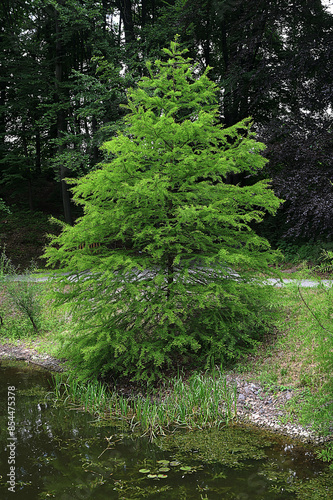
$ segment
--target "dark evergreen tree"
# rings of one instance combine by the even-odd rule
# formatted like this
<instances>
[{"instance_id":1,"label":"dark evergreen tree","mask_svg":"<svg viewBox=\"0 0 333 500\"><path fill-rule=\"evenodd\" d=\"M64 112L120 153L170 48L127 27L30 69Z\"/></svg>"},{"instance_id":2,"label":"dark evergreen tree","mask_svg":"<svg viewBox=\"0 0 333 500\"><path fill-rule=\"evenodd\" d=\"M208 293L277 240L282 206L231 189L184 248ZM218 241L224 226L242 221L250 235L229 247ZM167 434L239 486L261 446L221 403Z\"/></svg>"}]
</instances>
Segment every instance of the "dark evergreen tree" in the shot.
<instances>
[{"instance_id":1,"label":"dark evergreen tree","mask_svg":"<svg viewBox=\"0 0 333 500\"><path fill-rule=\"evenodd\" d=\"M36 12L35 5L30 6L27 2L4 2L0 4L1 33L0 40L1 48L0 55L1 73L1 128L0 163L1 183L12 188L14 184L27 186L28 199L30 208L33 209L33 203L31 186L33 179L41 173L42 154L41 131L38 125L38 121L41 117L39 106L47 91L46 83L49 75L39 63L41 56L40 46L35 42L35 21L34 16Z\"/></svg>"},{"instance_id":2,"label":"dark evergreen tree","mask_svg":"<svg viewBox=\"0 0 333 500\"><path fill-rule=\"evenodd\" d=\"M32 187L38 185L40 176L53 169L58 180L62 180L66 220L71 221L69 199L64 178L80 176L98 164L102 157L99 148L105 137L101 129L107 126L118 128L117 122L123 115L118 105L125 100L125 88L147 73L145 61L155 58L178 32L182 43L202 69L212 65L211 78L220 86L220 107L221 119L228 127L251 115L254 123L267 147L271 167L268 175L276 179L275 186L281 196L287 200L283 207L283 220L289 220L288 234L310 235L321 231L331 237L325 203L329 204L329 182L331 178L329 110L332 106L332 55L333 39L332 14L326 12L320 0L297 1L185 0L57 0L12 1L4 0L0 5L0 66L0 168L1 196L10 187L26 186L24 199L34 208ZM253 182L230 172L228 182ZM301 154L289 161L287 152L302 148ZM316 146L320 132L325 138L325 149ZM105 70L96 73L104 65L114 69L107 79ZM323 203L317 203L323 192L328 193ZM321 171L321 182L316 181L317 171ZM308 172L301 174L305 164ZM314 164L314 150L318 158Z\"/></svg>"},{"instance_id":3,"label":"dark evergreen tree","mask_svg":"<svg viewBox=\"0 0 333 500\"><path fill-rule=\"evenodd\" d=\"M79 99L77 83L73 77L73 71L80 72L84 76L94 78L96 69L95 56L102 57L120 71L121 51L117 54L114 50L117 40L117 26L108 20L107 2L88 0L84 2L36 0L32 2L20 2L2 3L0 12L2 28L0 42L3 49L1 56L1 108L3 128L0 132L0 154L1 182L7 186L20 185L23 179L30 186L38 183L41 175L53 168L62 186L64 212L67 223L72 221L70 203L65 180L67 176L77 176L93 167L99 159L97 153L97 135L100 125L105 125L107 120L116 120L114 111L117 101L113 105L112 111L107 109L113 94L119 93L119 78L115 89L105 86L99 97L105 99L102 124L99 115L83 116L79 108L87 108L87 96ZM30 207L33 208L33 201L30 195Z\"/></svg>"},{"instance_id":4,"label":"dark evergreen tree","mask_svg":"<svg viewBox=\"0 0 333 500\"><path fill-rule=\"evenodd\" d=\"M225 124L231 125L247 116L252 116L256 127L267 146L267 155L270 159L268 175L273 176L276 193L287 201L280 209L281 215L278 227L274 228L273 220L271 238L284 236L309 238L332 237L331 220L331 202L333 194L331 184L333 159L331 116L332 103L333 18L320 0L290 2L285 0L274 2L264 0L243 2L238 0L185 1L181 18L184 27L190 31L187 37L185 28L183 39L204 68L208 64L213 66L212 76L221 88L221 111ZM246 182L244 176L230 175L229 182Z\"/></svg>"}]
</instances>

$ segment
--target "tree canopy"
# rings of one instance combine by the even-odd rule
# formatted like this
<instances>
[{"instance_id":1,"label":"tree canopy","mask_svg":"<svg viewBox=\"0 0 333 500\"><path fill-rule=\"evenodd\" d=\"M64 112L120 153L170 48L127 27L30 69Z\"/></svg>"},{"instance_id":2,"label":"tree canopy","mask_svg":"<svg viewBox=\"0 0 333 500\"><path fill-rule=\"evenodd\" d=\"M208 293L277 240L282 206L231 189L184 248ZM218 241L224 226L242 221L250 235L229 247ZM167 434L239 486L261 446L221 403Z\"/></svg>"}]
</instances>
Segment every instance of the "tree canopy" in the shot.
<instances>
[{"instance_id":1,"label":"tree canopy","mask_svg":"<svg viewBox=\"0 0 333 500\"><path fill-rule=\"evenodd\" d=\"M19 197L32 209L47 208L40 194L43 180L61 183L64 219L68 222L74 222L65 177L79 177L94 168L103 158L99 146L123 124L124 111L119 105L126 102L126 90L147 74L146 61L158 57L161 50L179 33L180 41L202 70L211 65L210 77L220 88L219 105L221 121L227 126L232 126L250 115L262 141L267 145L266 155L270 160L267 175L273 178L275 192L287 201L279 210L281 216L271 236L310 237L332 238L332 230L328 216L331 196L332 162L332 77L333 17L320 0L307 1L227 0L99 0L65 1L61 0L5 1L0 4L0 115L0 195L10 205L9 195L16 191L27 194ZM230 182L247 182L242 175L229 175Z\"/></svg>"}]
</instances>

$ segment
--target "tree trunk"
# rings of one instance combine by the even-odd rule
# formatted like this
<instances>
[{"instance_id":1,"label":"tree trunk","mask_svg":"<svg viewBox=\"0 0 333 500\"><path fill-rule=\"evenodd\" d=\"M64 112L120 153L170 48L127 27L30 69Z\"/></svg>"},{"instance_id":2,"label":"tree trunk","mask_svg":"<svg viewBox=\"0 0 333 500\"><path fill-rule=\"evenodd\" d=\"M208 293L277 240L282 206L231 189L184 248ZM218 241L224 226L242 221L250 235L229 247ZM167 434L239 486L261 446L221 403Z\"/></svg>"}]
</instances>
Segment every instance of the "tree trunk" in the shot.
<instances>
[{"instance_id":1,"label":"tree trunk","mask_svg":"<svg viewBox=\"0 0 333 500\"><path fill-rule=\"evenodd\" d=\"M92 162L94 166L98 163L100 157L99 154L99 149L97 145L94 145L93 147ZM97 132L98 126L97 120L95 116L92 116L92 137L94 137L96 132Z\"/></svg>"},{"instance_id":2,"label":"tree trunk","mask_svg":"<svg viewBox=\"0 0 333 500\"><path fill-rule=\"evenodd\" d=\"M3 81L0 81L0 133L0 151L4 151L5 144L6 124L6 115L5 111L6 95L6 83L3 79Z\"/></svg>"},{"instance_id":3,"label":"tree trunk","mask_svg":"<svg viewBox=\"0 0 333 500\"><path fill-rule=\"evenodd\" d=\"M41 130L37 129L36 134L35 144L36 152L36 158L35 165L36 175L39 176L41 175L41 148L40 131Z\"/></svg>"},{"instance_id":4,"label":"tree trunk","mask_svg":"<svg viewBox=\"0 0 333 500\"><path fill-rule=\"evenodd\" d=\"M117 0L116 4L120 11L121 18L124 26L125 40L126 45L127 45L134 40L134 26L132 12L132 4L131 0Z\"/></svg>"},{"instance_id":5,"label":"tree trunk","mask_svg":"<svg viewBox=\"0 0 333 500\"><path fill-rule=\"evenodd\" d=\"M142 0L141 15L141 26L144 27L146 23L147 9L147 0Z\"/></svg>"},{"instance_id":6,"label":"tree trunk","mask_svg":"<svg viewBox=\"0 0 333 500\"><path fill-rule=\"evenodd\" d=\"M61 85L63 78L63 51L61 35L62 35L58 12L56 11L55 21L56 31L56 47L55 70L56 100L61 104L62 100L61 91ZM60 177L62 197L65 222L68 224L73 225L73 221L71 212L70 197L67 185L65 179L68 175L68 170L66 166L62 164L60 168ZM67 129L67 124L64 110L60 104L57 115L57 128L58 150L58 154L61 156L65 149L65 146L62 142L63 136ZM58 5L63 5L63 0L58 0Z\"/></svg>"},{"instance_id":7,"label":"tree trunk","mask_svg":"<svg viewBox=\"0 0 333 500\"><path fill-rule=\"evenodd\" d=\"M26 136L26 129L24 121L23 123L23 131L22 142L24 155L26 159L27 171L27 176L28 176L27 180L28 186L28 199L29 209L32 213L34 209L33 204L32 183L31 174L32 176L32 168L30 168L30 164L29 157L27 141Z\"/></svg>"},{"instance_id":8,"label":"tree trunk","mask_svg":"<svg viewBox=\"0 0 333 500\"><path fill-rule=\"evenodd\" d=\"M61 186L62 197L64 214L65 220L67 224L73 225L73 221L70 201L70 197L67 184L65 180L65 179L68 175L68 169L64 166L62 165L60 170Z\"/></svg>"},{"instance_id":9,"label":"tree trunk","mask_svg":"<svg viewBox=\"0 0 333 500\"><path fill-rule=\"evenodd\" d=\"M28 178L28 195L29 209L32 213L34 211L33 200L32 182L31 178Z\"/></svg>"}]
</instances>

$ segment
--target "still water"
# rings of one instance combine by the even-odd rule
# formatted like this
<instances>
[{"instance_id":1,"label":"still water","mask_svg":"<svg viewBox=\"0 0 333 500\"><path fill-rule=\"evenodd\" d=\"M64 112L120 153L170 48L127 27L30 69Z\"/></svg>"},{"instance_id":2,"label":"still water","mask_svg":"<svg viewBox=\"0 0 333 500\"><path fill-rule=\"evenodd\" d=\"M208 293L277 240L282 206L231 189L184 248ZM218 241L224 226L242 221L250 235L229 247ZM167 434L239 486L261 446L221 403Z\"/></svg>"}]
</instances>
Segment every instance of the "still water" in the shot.
<instances>
[{"instance_id":1,"label":"still water","mask_svg":"<svg viewBox=\"0 0 333 500\"><path fill-rule=\"evenodd\" d=\"M48 394L52 389L52 380L48 372L17 363L2 362L0 366L1 429L0 470L0 499L36 500L53 498L59 500L125 500L145 499L156 500L279 500L326 500L333 499L333 475L324 464L316 459L312 451L306 448L260 432L238 427L196 432L179 432L150 442L147 438L129 434L119 427L96 423L92 416L60 406L55 406Z\"/></svg>"}]
</instances>

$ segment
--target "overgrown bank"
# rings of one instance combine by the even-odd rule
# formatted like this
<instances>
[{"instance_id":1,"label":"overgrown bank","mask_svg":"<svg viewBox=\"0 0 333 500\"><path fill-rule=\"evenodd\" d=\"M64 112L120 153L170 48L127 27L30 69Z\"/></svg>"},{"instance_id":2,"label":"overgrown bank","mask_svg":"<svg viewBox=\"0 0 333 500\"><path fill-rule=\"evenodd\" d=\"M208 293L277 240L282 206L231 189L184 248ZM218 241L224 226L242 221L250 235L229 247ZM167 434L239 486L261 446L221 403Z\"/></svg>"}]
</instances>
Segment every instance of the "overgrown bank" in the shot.
<instances>
[{"instance_id":1,"label":"overgrown bank","mask_svg":"<svg viewBox=\"0 0 333 500\"><path fill-rule=\"evenodd\" d=\"M165 431L174 425L186 426L224 425L227 420L236 419L249 421L256 425L308 441L318 442L318 436L327 441L332 434L332 358L333 336L330 331L332 308L332 290L321 286L313 290L302 290L302 296L296 286L291 286L275 291L276 306L279 311L274 327L258 340L252 351L226 370L222 367L218 380L209 374L205 377L184 361L178 368L183 377L179 384L186 384L192 374L197 385L194 393L198 399L176 408L180 398L173 389L172 382L177 369L169 374L160 386L134 385L125 380L104 378L107 387L111 388L109 406L113 408L110 412L139 429L142 424L142 430L151 434ZM1 342L0 356L24 360L57 370L62 366L61 360L68 357L68 353L63 347L63 339L70 336L73 321L65 306L56 310L47 292L54 286L44 282L14 281L7 282L3 272L0 300L0 314L2 321L0 330ZM105 401L99 390L100 382L90 381L90 389L86 392L84 383L73 391L73 380L67 384L66 379L61 381L65 396L76 406L96 411L96 401ZM172 407L173 417L158 403L163 400L163 390L169 397L168 404ZM145 423L139 423L143 407L149 418ZM200 391L206 391L205 405L201 403ZM229 414L224 410L222 401L229 404ZM140 396L136 407L134 394ZM159 414L170 420L159 420ZM237 395L232 391L237 383ZM224 397L221 387L225 382ZM94 402L90 404L87 392ZM107 415L102 406L101 415ZM328 452L326 456L328 460L332 455ZM217 383L220 389L216 392Z\"/></svg>"},{"instance_id":2,"label":"overgrown bank","mask_svg":"<svg viewBox=\"0 0 333 500\"><path fill-rule=\"evenodd\" d=\"M86 384L63 379L57 390L58 398L61 392L73 405L97 412L104 418L109 414L142 428L145 433L164 432L173 425L187 426L224 425L226 420L235 419L249 421L256 425L306 441L319 442L315 429L327 440L331 432L330 414L330 399L332 392L332 383L330 373L326 371L329 351L331 339L325 335L318 323L304 305L296 288L291 287L279 290L281 314L276 331L266 336L263 343L251 354L236 364L233 369L220 373L218 377L205 377L199 374L193 374L192 381L196 388L192 392L198 400L189 397L180 410L177 404L183 399L173 391L173 403L170 395L172 384L166 382L153 390L119 381L109 380L107 385L111 388L109 399L105 398L105 387L91 380L88 391ZM39 283L38 287L43 296L41 312L43 326L38 335L22 321L22 314L3 315L6 319L2 328L2 346L0 356L22 359L56 370L61 366L60 359L66 357L59 343L59 336L70 329L70 320L65 311L58 311L56 318L51 304L45 299L45 284ZM330 298L330 292L323 288L303 291L304 297L323 322L327 321L327 302ZM223 409L222 382L224 386L224 401L229 400L229 412L227 418ZM184 365L184 377L178 384L186 384L190 374ZM169 413L159 402L165 401L163 394L168 396ZM6 299L3 293L1 297L2 314L5 309ZM326 408L326 414L320 411L320 407ZM139 401L138 406L132 404L134 400ZM139 420L146 415L145 423ZM237 395L233 392L237 384ZM317 407L317 414L312 410Z\"/></svg>"}]
</instances>

